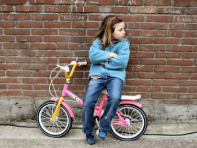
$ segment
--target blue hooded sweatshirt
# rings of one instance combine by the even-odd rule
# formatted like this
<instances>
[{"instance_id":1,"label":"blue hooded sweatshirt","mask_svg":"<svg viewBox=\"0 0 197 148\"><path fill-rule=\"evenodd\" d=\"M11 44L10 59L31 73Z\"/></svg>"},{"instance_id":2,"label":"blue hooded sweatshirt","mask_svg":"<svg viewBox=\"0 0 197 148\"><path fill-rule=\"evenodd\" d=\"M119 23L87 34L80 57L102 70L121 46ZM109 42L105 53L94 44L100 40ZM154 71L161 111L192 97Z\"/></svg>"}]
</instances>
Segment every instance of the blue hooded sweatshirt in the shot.
<instances>
[{"instance_id":1,"label":"blue hooded sweatshirt","mask_svg":"<svg viewBox=\"0 0 197 148\"><path fill-rule=\"evenodd\" d=\"M113 42L113 45L108 45L105 49L105 51L102 50L102 44L100 44L98 37L93 43L89 51L89 57L92 64L91 65L90 70L89 77L94 76L107 76L116 77L120 79L124 82L126 76L125 71L126 66L127 68L128 59L129 61L130 51L130 43L127 39L123 38L122 40L117 40ZM118 54L118 56L114 58L107 59L110 52L112 52ZM102 62L106 63L105 64L105 66L98 64Z\"/></svg>"}]
</instances>

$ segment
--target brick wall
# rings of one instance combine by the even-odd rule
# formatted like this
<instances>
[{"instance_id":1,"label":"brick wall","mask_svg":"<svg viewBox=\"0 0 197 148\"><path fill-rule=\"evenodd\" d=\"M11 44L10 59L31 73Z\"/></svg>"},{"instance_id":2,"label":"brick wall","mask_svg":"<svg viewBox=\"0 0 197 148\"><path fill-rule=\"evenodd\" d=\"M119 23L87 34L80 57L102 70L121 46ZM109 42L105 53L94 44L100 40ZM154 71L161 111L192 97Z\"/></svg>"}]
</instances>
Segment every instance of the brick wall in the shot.
<instances>
[{"instance_id":1,"label":"brick wall","mask_svg":"<svg viewBox=\"0 0 197 148\"><path fill-rule=\"evenodd\" d=\"M9 102L12 100L29 100L33 105L36 101L49 99L48 85L50 82L49 76L51 71L57 63L64 64L74 60L76 56L80 57L81 62L85 59L89 62L89 66L78 67L71 82L70 89L82 98L85 93L88 73L90 66L90 62L88 58L88 51L91 45L94 36L98 30L104 17L109 14L119 15L122 16L126 24L126 35L131 43L131 54L127 70L125 85L123 90L123 94L130 95L141 94L142 98L140 102L143 104L175 104L180 105L197 104L197 58L197 15L197 0L99 0L1 0L0 11L0 96L0 100L6 100ZM61 90L65 81L63 72L60 76L54 83L59 95L61 95Z\"/></svg>"}]
</instances>

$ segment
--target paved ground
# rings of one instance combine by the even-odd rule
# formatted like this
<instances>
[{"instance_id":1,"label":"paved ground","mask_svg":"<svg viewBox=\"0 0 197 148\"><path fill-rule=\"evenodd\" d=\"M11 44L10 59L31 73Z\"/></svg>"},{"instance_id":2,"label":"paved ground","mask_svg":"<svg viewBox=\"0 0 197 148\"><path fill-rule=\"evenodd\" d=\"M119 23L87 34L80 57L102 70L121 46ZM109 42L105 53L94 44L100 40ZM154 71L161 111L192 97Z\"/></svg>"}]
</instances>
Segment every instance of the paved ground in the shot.
<instances>
[{"instance_id":1,"label":"paved ground","mask_svg":"<svg viewBox=\"0 0 197 148\"><path fill-rule=\"evenodd\" d=\"M197 134L194 134L182 136L165 136L147 135L150 134L181 134L193 132L197 131L197 123L177 123L175 124L150 124L147 129L146 133L142 137L135 141L121 141L115 138L109 133L105 140L101 140L96 136L96 142L93 146L88 145L86 141L85 136L80 129L75 128L81 128L81 126L75 126L70 130L68 134L61 138L51 138L46 136L37 128L27 128L8 126L0 126L0 148L52 148L56 147L63 148L82 148L86 147L99 148L103 147L108 148L125 148L129 147L145 148L149 147L150 148L177 148L181 147L188 148L197 148Z\"/></svg>"}]
</instances>

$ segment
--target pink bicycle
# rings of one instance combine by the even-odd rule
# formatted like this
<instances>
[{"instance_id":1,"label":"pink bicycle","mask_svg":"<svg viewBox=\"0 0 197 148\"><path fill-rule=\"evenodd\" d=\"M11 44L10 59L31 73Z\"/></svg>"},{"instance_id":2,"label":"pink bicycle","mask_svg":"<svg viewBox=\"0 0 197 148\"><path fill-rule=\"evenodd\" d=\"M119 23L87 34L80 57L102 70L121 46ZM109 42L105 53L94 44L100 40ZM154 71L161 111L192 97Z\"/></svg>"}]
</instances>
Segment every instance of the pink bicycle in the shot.
<instances>
[{"instance_id":1,"label":"pink bicycle","mask_svg":"<svg viewBox=\"0 0 197 148\"><path fill-rule=\"evenodd\" d=\"M63 89L61 98L53 97L48 101L40 105L37 112L37 122L38 126L42 132L48 136L56 138L61 137L68 133L72 126L72 122L74 117L74 114L71 107L64 101L66 94L82 105L84 101L78 97L70 91L68 89L69 83L72 76L76 67L76 66L87 65L87 62L80 62L72 61L68 66L59 66L58 64L56 68L60 67L60 71L51 82L51 86L53 80L57 77L59 73L63 70L65 71L66 82ZM111 123L111 131L112 135L121 140L135 140L139 138L143 135L146 130L148 121L146 115L142 109L142 105L135 101L136 100L141 98L141 95L137 95L135 96L122 96L122 100L119 106L115 116ZM102 91L103 95L102 100L99 106L95 106L95 119L99 127L99 119L102 115L102 112L104 104L107 100L107 90ZM69 69L69 65L74 65L69 75L68 76ZM50 85L48 90L50 91Z\"/></svg>"}]
</instances>

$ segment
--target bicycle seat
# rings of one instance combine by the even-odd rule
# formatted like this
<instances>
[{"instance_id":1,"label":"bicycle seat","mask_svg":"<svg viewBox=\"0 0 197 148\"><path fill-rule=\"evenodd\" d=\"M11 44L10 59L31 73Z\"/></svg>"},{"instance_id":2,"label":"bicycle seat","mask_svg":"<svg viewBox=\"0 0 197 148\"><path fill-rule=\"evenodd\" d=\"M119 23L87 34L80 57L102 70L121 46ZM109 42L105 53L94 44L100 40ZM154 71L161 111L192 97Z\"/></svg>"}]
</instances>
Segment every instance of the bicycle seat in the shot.
<instances>
[{"instance_id":1,"label":"bicycle seat","mask_svg":"<svg viewBox=\"0 0 197 148\"><path fill-rule=\"evenodd\" d=\"M122 95L121 98L123 100L132 100L130 101L136 100L141 98L141 97L140 93L139 95L131 96L126 95ZM106 89L103 89L101 93L106 94L107 96L108 93Z\"/></svg>"}]
</instances>

